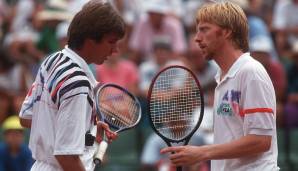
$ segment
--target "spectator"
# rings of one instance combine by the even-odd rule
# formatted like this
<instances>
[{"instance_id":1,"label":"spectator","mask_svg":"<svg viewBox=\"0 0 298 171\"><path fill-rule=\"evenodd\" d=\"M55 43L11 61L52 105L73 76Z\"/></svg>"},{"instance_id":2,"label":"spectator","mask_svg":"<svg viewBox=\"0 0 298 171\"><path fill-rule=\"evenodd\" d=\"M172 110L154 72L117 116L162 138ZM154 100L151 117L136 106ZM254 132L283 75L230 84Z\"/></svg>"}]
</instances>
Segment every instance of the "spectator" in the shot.
<instances>
[{"instance_id":1,"label":"spectator","mask_svg":"<svg viewBox=\"0 0 298 171\"><path fill-rule=\"evenodd\" d=\"M33 163L33 159L32 159L30 150L29 149L25 143L24 145L24 128L20 125L18 116L11 116L5 120L2 126L3 131L4 135L4 142L0 143L0 171L29 171Z\"/></svg>"},{"instance_id":2,"label":"spectator","mask_svg":"<svg viewBox=\"0 0 298 171\"><path fill-rule=\"evenodd\" d=\"M32 77L29 72L23 65L19 64L12 60L12 58L8 53L8 52L1 48L0 49L0 110L0 123L2 123L4 119L8 116L9 113L17 113L20 108L21 102L25 96L27 91L29 87L32 82Z\"/></svg>"},{"instance_id":3,"label":"spectator","mask_svg":"<svg viewBox=\"0 0 298 171\"><path fill-rule=\"evenodd\" d=\"M34 63L42 58L43 53L36 48L35 44L39 38L38 33L34 26L35 20L35 16L36 12L40 9L40 5L36 2L32 0L22 0L17 2L16 6L12 7L11 21L7 22L11 24L8 26L9 31L6 35L4 39L4 44L10 51L14 60L28 64Z\"/></svg>"},{"instance_id":4,"label":"spectator","mask_svg":"<svg viewBox=\"0 0 298 171\"><path fill-rule=\"evenodd\" d=\"M178 56L186 52L186 43L182 23L178 19L171 16L167 15L169 9L166 4L161 1L150 1L150 3L147 3L147 16L143 17L134 25L130 41L130 47L133 51L132 58L138 64L146 58L153 54L153 41L155 37L165 36L169 38L173 49L174 54L173 57Z\"/></svg>"},{"instance_id":5,"label":"spectator","mask_svg":"<svg viewBox=\"0 0 298 171\"><path fill-rule=\"evenodd\" d=\"M167 65L174 64L178 64L183 65L185 64L178 60L175 60L171 57L173 56L172 45L170 41L167 37L156 37L153 41L153 53L151 57L145 61L142 62L139 67L140 77L140 81L139 85L140 93L139 99L141 103L143 111L143 116L141 122L141 126L142 132L144 132L148 133L149 125L149 119L147 113L148 104L147 103L147 95L151 82L154 77L161 69ZM142 135L142 140L146 141L148 134L144 135ZM142 144L144 143L143 141Z\"/></svg>"},{"instance_id":6,"label":"spectator","mask_svg":"<svg viewBox=\"0 0 298 171\"><path fill-rule=\"evenodd\" d=\"M50 6L43 10L38 13L36 18L39 20L40 24L40 37L37 43L37 47L41 50L47 54L49 54L59 50L59 41L56 36L57 32L56 34L57 27L60 23L70 21L71 17L72 19L72 15L71 13L66 11L68 9L59 9L63 7L57 7L57 4L54 5L52 2L52 5L54 6Z\"/></svg>"},{"instance_id":7,"label":"spectator","mask_svg":"<svg viewBox=\"0 0 298 171\"><path fill-rule=\"evenodd\" d=\"M280 0L278 2L274 12L273 25L274 28L276 32L276 43L279 53L283 55L283 56L287 56L287 52L290 50L291 46L294 42L298 40L298 0L289 0L291 1Z\"/></svg>"},{"instance_id":8,"label":"spectator","mask_svg":"<svg viewBox=\"0 0 298 171\"><path fill-rule=\"evenodd\" d=\"M173 61L172 57L173 55L172 46L170 40L166 37L158 37L160 38L155 38L153 41L153 53L151 57L145 61L141 63L139 68L140 72L140 89L142 93L141 94L145 97L147 96L147 92L149 88L151 81L161 68L171 61Z\"/></svg>"},{"instance_id":9,"label":"spectator","mask_svg":"<svg viewBox=\"0 0 298 171\"><path fill-rule=\"evenodd\" d=\"M113 83L122 86L127 89L132 93L136 95L137 95L139 91L138 86L139 80L139 76L137 70L137 66L132 62L128 60L123 58L123 53L122 55L121 50L118 51L120 52L113 53L109 58L109 60L106 60L102 65L98 65L94 68L96 68L96 78L99 82L104 83Z\"/></svg>"}]
</instances>

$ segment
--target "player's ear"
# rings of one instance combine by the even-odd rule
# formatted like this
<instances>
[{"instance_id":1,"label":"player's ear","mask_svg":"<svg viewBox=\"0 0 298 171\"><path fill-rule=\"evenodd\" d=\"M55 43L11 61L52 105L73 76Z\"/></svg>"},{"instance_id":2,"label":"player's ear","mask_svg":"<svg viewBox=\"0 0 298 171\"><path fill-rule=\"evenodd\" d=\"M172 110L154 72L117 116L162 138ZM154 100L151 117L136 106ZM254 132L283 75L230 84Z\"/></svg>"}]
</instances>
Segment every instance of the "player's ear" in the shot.
<instances>
[{"instance_id":1,"label":"player's ear","mask_svg":"<svg viewBox=\"0 0 298 171\"><path fill-rule=\"evenodd\" d=\"M227 39L231 38L232 32L232 30L228 29L223 29L223 36Z\"/></svg>"}]
</instances>

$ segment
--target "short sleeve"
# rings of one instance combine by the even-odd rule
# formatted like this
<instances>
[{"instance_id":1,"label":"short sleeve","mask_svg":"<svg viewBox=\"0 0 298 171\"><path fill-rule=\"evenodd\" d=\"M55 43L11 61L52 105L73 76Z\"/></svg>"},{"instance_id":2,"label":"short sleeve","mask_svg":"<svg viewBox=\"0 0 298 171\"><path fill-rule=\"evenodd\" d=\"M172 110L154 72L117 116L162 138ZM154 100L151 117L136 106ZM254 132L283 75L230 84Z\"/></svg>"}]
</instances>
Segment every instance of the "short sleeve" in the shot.
<instances>
[{"instance_id":1,"label":"short sleeve","mask_svg":"<svg viewBox=\"0 0 298 171\"><path fill-rule=\"evenodd\" d=\"M21 109L19 113L19 117L25 119L32 119L33 111L33 106L35 102L33 101L39 96L37 95L41 95L41 90L40 86L35 86L38 84L34 83L33 83L26 96L21 107Z\"/></svg>"},{"instance_id":2,"label":"short sleeve","mask_svg":"<svg viewBox=\"0 0 298 171\"><path fill-rule=\"evenodd\" d=\"M54 148L54 155L59 155L76 154L80 155L84 153L83 152L85 145L85 136L86 124L87 114L89 106L86 94L80 94L67 99L62 101L57 115L56 128L56 136Z\"/></svg>"},{"instance_id":3,"label":"short sleeve","mask_svg":"<svg viewBox=\"0 0 298 171\"><path fill-rule=\"evenodd\" d=\"M275 123L276 119L275 118L276 110L275 93L272 84L264 81L258 80L250 80L247 84L241 96L241 101L243 104L241 113L244 117L244 135L250 134L263 135L272 135L275 128Z\"/></svg>"}]
</instances>

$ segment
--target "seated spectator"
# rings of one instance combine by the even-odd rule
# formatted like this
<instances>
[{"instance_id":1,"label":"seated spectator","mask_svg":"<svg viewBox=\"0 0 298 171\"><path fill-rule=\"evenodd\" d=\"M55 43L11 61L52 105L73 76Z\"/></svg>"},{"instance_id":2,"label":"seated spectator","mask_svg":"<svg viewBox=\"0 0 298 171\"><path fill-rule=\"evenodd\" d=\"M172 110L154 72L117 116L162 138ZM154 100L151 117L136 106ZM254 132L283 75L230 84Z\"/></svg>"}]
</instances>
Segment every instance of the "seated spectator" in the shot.
<instances>
[{"instance_id":1,"label":"seated spectator","mask_svg":"<svg viewBox=\"0 0 298 171\"><path fill-rule=\"evenodd\" d=\"M287 1L283 0L285 1L278 1L274 12L273 25L276 35L276 43L279 53L283 56L288 56L288 51L292 50L290 49L293 43L298 40L298 0L291 0Z\"/></svg>"},{"instance_id":2,"label":"seated spectator","mask_svg":"<svg viewBox=\"0 0 298 171\"><path fill-rule=\"evenodd\" d=\"M20 124L20 122L18 116L10 116L10 117L6 119L2 125L4 140L5 141L0 143L0 171L29 171L33 163L32 155L31 152L26 144L24 144L24 129Z\"/></svg>"},{"instance_id":3,"label":"seated spectator","mask_svg":"<svg viewBox=\"0 0 298 171\"><path fill-rule=\"evenodd\" d=\"M69 21L73 17L71 13L67 11L67 7L63 8L59 6L56 5L58 4L49 3L47 8L39 12L38 12L36 17L37 19L40 23L40 35L39 39L37 43L37 47L41 50L47 54L53 53L59 49L59 41L56 36L57 26L61 23Z\"/></svg>"},{"instance_id":4,"label":"seated spectator","mask_svg":"<svg viewBox=\"0 0 298 171\"><path fill-rule=\"evenodd\" d=\"M28 70L22 65L15 63L12 58L8 53L8 52L3 49L0 48L0 110L0 123L2 123L4 119L8 116L9 113L17 113L20 108L20 106L27 92L28 88L32 82L32 77Z\"/></svg>"},{"instance_id":5,"label":"seated spectator","mask_svg":"<svg viewBox=\"0 0 298 171\"><path fill-rule=\"evenodd\" d=\"M4 45L9 49L11 54L13 58L19 62L22 62L30 65L35 63L41 59L44 54L36 48L35 44L39 38L38 33L35 27L35 15L37 11L41 8L39 3L32 0L20 0L22 1L17 1L15 6L13 6L10 18L11 21L8 21L8 32L4 38Z\"/></svg>"},{"instance_id":6,"label":"seated spectator","mask_svg":"<svg viewBox=\"0 0 298 171\"><path fill-rule=\"evenodd\" d=\"M172 45L169 38L168 37L164 37L160 36L162 37L156 37L153 41L153 53L150 58L145 61L142 62L139 67L140 77L140 82L139 86L141 91L141 93L145 98L147 95L147 93L152 80L157 73L164 67L168 65L175 64L185 65L184 60L183 62L179 59L173 58L173 54Z\"/></svg>"},{"instance_id":7,"label":"seated spectator","mask_svg":"<svg viewBox=\"0 0 298 171\"><path fill-rule=\"evenodd\" d=\"M146 9L147 9L147 15L143 17L135 24L133 28L132 33L130 40L130 48L132 49L133 53L131 57L134 61L138 64L146 58L150 57L153 52L153 40L157 37L167 37L170 41L173 51L174 52L173 57L178 56L185 53L186 48L186 44L183 27L181 21L174 17L168 15L169 9L167 5L164 1L152 1L148 1Z\"/></svg>"},{"instance_id":8,"label":"seated spectator","mask_svg":"<svg viewBox=\"0 0 298 171\"><path fill-rule=\"evenodd\" d=\"M113 55L108 58L110 59L106 61L101 65L99 65L95 66L96 79L100 82L103 83L112 83L117 84L127 89L132 93L137 96L139 92L138 86L139 80L139 76L137 70L138 70L136 65L132 62L128 60L123 58L123 54L121 52L121 48L117 53L111 54Z\"/></svg>"}]
</instances>

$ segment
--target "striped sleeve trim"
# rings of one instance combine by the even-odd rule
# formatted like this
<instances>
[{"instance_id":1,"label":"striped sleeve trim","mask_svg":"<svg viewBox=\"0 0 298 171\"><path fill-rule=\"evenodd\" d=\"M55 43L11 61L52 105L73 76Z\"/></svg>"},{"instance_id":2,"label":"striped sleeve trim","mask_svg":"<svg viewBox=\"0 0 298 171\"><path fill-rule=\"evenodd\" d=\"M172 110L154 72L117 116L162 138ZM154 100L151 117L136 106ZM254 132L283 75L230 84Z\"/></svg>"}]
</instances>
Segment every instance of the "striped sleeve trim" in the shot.
<instances>
[{"instance_id":1,"label":"striped sleeve trim","mask_svg":"<svg viewBox=\"0 0 298 171\"><path fill-rule=\"evenodd\" d=\"M52 91L53 86L55 82L59 82L58 83L62 81L60 81L59 80L63 80L65 77L63 78L62 79L60 77L60 79L59 78L62 74L64 74L68 72L72 72L70 70L73 68L78 67L79 69L79 66L77 64L73 63L72 63L68 65L67 66L60 69L52 79L50 82L49 87L49 91ZM74 76L77 76L72 73L70 73L70 75L69 73L67 77L66 75L66 77L71 78ZM85 76L87 75L85 74L81 74Z\"/></svg>"},{"instance_id":2,"label":"striped sleeve trim","mask_svg":"<svg viewBox=\"0 0 298 171\"><path fill-rule=\"evenodd\" d=\"M80 95L86 95L88 102L91 107L93 106L93 102L91 98L87 92L79 92L81 93L77 93L64 98L64 100L66 100L74 97ZM60 101L58 104L58 109L60 106Z\"/></svg>"},{"instance_id":3,"label":"striped sleeve trim","mask_svg":"<svg viewBox=\"0 0 298 171\"><path fill-rule=\"evenodd\" d=\"M47 66L48 61L52 59L52 57L56 55L56 54L60 52L55 52L57 53L53 53L51 54L45 59L44 64L43 66Z\"/></svg>"},{"instance_id":4,"label":"striped sleeve trim","mask_svg":"<svg viewBox=\"0 0 298 171\"><path fill-rule=\"evenodd\" d=\"M58 85L62 82L67 81L65 79L69 80L70 79L77 76L86 76L86 74L84 72L80 71L74 71L74 72L68 75L67 75L60 80L57 84ZM55 79L54 78L50 85L49 90L51 93L53 86L53 84L55 83L53 83Z\"/></svg>"},{"instance_id":5,"label":"striped sleeve trim","mask_svg":"<svg viewBox=\"0 0 298 171\"><path fill-rule=\"evenodd\" d=\"M67 85L63 86L64 87L60 89L61 85L66 81L62 81L58 86L60 87L56 88L55 92L52 93L52 99L54 103L56 103L57 97L58 95L60 100L63 96L63 95L72 90L78 88L87 87L90 91L91 89L91 85L89 81L85 80L78 80L73 82L72 82ZM59 92L58 90L59 88ZM66 79L67 81L67 78Z\"/></svg>"},{"instance_id":6,"label":"striped sleeve trim","mask_svg":"<svg viewBox=\"0 0 298 171\"><path fill-rule=\"evenodd\" d=\"M52 76L56 71L59 66L61 66L66 63L71 59L68 58L64 58L66 59L61 60L61 62L57 64L56 65L51 71L49 75L49 78L52 78ZM57 73L52 80L51 83L54 79L55 81L55 78L58 78L56 77Z\"/></svg>"},{"instance_id":7,"label":"striped sleeve trim","mask_svg":"<svg viewBox=\"0 0 298 171\"><path fill-rule=\"evenodd\" d=\"M49 58L49 62L46 66L46 71L49 71L52 66L55 60L57 62L56 60L62 57L63 55L63 53L57 53L53 58L52 56L50 60Z\"/></svg>"},{"instance_id":8,"label":"striped sleeve trim","mask_svg":"<svg viewBox=\"0 0 298 171\"><path fill-rule=\"evenodd\" d=\"M270 108L254 108L252 109L245 109L240 111L240 116L243 116L248 114L261 113L269 113L274 114L273 110Z\"/></svg>"}]
</instances>

